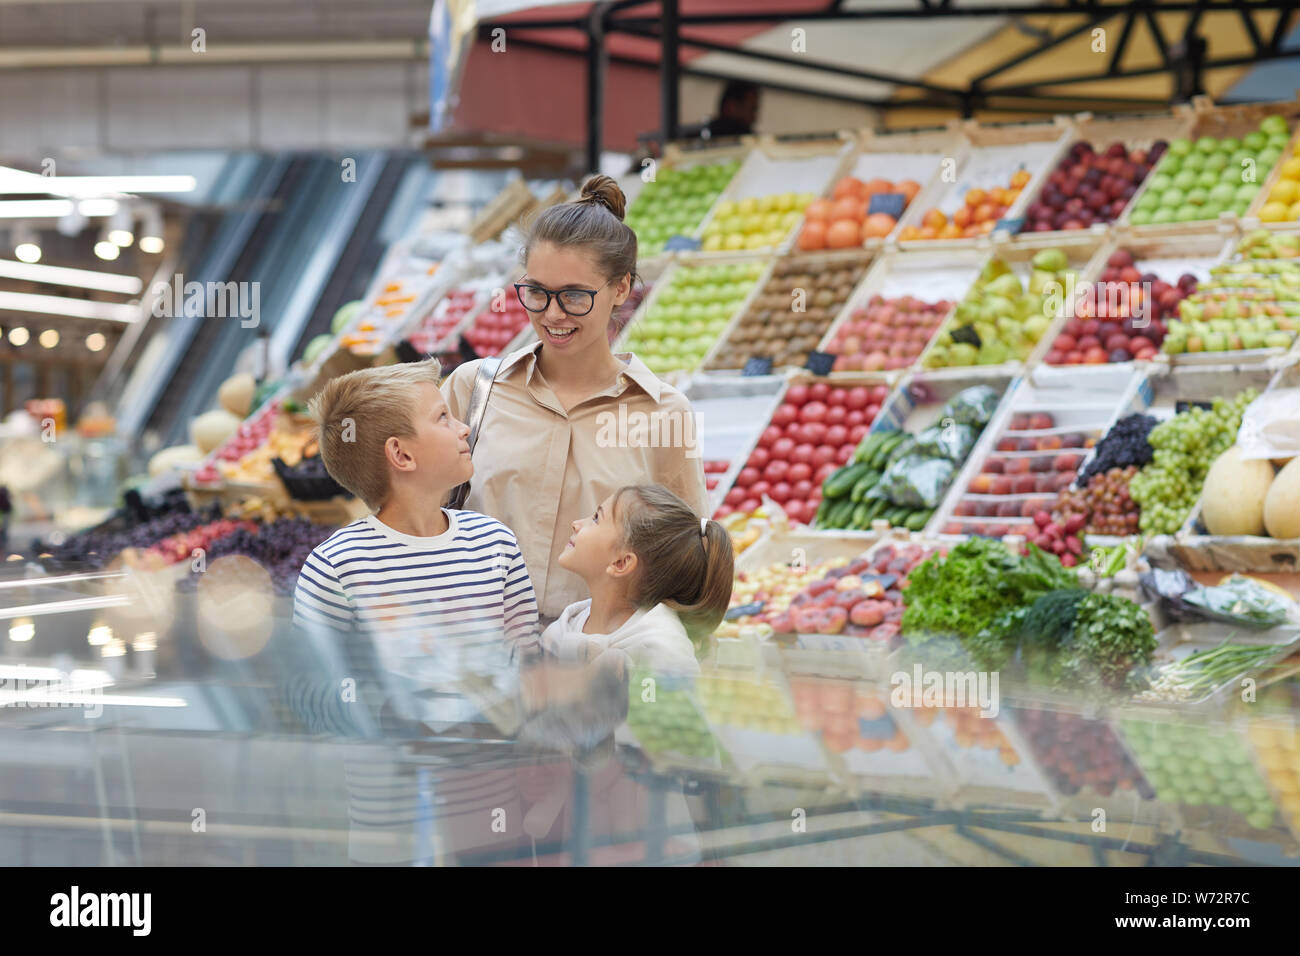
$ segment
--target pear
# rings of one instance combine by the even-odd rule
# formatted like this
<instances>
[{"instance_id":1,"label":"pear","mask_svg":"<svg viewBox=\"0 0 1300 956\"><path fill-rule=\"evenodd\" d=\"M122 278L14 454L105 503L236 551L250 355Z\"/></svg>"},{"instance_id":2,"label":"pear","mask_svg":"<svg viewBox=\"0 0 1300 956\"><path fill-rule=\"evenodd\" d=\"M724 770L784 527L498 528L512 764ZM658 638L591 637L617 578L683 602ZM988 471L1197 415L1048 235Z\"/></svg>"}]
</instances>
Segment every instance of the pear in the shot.
<instances>
[{"instance_id":1,"label":"pear","mask_svg":"<svg viewBox=\"0 0 1300 956\"><path fill-rule=\"evenodd\" d=\"M1012 273L1011 267L1001 259L993 258L984 267L980 274L979 283L984 284L990 283L1001 276Z\"/></svg>"},{"instance_id":2,"label":"pear","mask_svg":"<svg viewBox=\"0 0 1300 956\"><path fill-rule=\"evenodd\" d=\"M1003 317L1011 317L1015 312L1015 304L1013 300L1001 295L989 295L984 299L983 316L993 320Z\"/></svg>"},{"instance_id":3,"label":"pear","mask_svg":"<svg viewBox=\"0 0 1300 956\"><path fill-rule=\"evenodd\" d=\"M1012 273L1007 273L997 277L985 286L985 293L1001 297L1015 298L1021 295L1023 290L1019 277Z\"/></svg>"},{"instance_id":4,"label":"pear","mask_svg":"<svg viewBox=\"0 0 1300 956\"><path fill-rule=\"evenodd\" d=\"M968 343L954 343L949 350L950 359L947 364L955 366L965 366L975 364L979 353L975 346Z\"/></svg>"},{"instance_id":5,"label":"pear","mask_svg":"<svg viewBox=\"0 0 1300 956\"><path fill-rule=\"evenodd\" d=\"M1064 296L1064 286L1053 273L1035 269L1031 274L1028 290L1032 295L1043 295L1054 283L1061 288L1060 294Z\"/></svg>"},{"instance_id":6,"label":"pear","mask_svg":"<svg viewBox=\"0 0 1300 956\"><path fill-rule=\"evenodd\" d=\"M1264 346L1270 348L1281 348L1285 349L1290 347L1292 340L1292 334L1282 331L1276 331L1265 336L1264 341Z\"/></svg>"},{"instance_id":7,"label":"pear","mask_svg":"<svg viewBox=\"0 0 1300 956\"><path fill-rule=\"evenodd\" d=\"M1032 265L1034 269L1050 272L1060 272L1068 267L1068 259L1063 251L1058 249L1047 249L1039 252L1032 258Z\"/></svg>"}]
</instances>

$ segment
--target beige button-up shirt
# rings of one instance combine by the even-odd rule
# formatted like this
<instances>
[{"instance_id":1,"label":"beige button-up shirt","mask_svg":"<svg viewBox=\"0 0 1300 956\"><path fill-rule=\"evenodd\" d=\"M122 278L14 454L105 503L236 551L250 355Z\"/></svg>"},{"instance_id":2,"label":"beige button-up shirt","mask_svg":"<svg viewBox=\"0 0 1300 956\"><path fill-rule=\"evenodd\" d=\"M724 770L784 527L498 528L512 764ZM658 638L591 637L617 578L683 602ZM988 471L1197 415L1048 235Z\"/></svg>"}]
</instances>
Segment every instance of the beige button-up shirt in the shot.
<instances>
[{"instance_id":1,"label":"beige button-up shirt","mask_svg":"<svg viewBox=\"0 0 1300 956\"><path fill-rule=\"evenodd\" d=\"M683 498L702 517L710 515L701 455L702 441L687 398L660 380L630 352L615 355L626 367L611 387L566 411L536 365L540 342L504 357L490 395L474 451L474 475L465 508L495 517L514 531L535 589L540 615L556 619L568 604L590 597L581 578L559 566L557 560L571 535L571 522L591 515L607 496L626 484L659 483ZM462 364L441 384L444 398L453 415L464 421L479 361Z\"/></svg>"}]
</instances>

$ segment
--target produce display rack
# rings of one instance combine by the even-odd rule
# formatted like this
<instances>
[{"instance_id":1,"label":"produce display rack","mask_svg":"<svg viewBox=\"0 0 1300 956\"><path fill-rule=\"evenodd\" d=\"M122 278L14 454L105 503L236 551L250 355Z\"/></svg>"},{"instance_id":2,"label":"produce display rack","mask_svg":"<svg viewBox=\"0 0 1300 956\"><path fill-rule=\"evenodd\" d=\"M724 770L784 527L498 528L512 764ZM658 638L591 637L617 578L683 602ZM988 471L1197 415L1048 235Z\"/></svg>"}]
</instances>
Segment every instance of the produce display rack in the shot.
<instances>
[{"instance_id":1,"label":"produce display rack","mask_svg":"<svg viewBox=\"0 0 1300 956\"><path fill-rule=\"evenodd\" d=\"M959 123L954 122L941 127L900 132L862 131L858 132L855 152L847 157L834 180L850 175L864 182L878 178L896 182L902 179L911 179L922 187L912 202L918 202L928 186L938 179L942 171L942 160L956 157L963 145ZM903 225L904 215L900 215L891 234L885 238L873 237L864 240L865 248L877 250L891 241L895 243ZM903 169L906 175L897 175Z\"/></svg>"},{"instance_id":2,"label":"produce display rack","mask_svg":"<svg viewBox=\"0 0 1300 956\"><path fill-rule=\"evenodd\" d=\"M1017 169L1025 168L1032 177L1003 217L1002 222L1012 222L1021 216L1029 201L1028 196L1059 161L1072 141L1073 128L1066 117L1060 116L1048 121L996 125L967 121L958 126L960 141L955 155L945 157L944 162L952 161L914 199L899 222L900 229L920 225L926 212L933 207L949 216L963 204L965 195L970 189L1006 188ZM907 250L962 248L979 240L962 238L899 241L899 247ZM1009 234L1008 229L995 230Z\"/></svg>"},{"instance_id":3,"label":"produce display rack","mask_svg":"<svg viewBox=\"0 0 1300 956\"><path fill-rule=\"evenodd\" d=\"M844 325L851 320L855 311L865 307L876 294L888 299L909 296L928 302L949 300L952 304L938 327L927 342L926 347L950 319L956 304L966 293L977 278L986 255L977 248L941 251L921 250L902 252L895 245L889 245L873 262L829 327L818 346L819 351L826 351ZM883 372L898 379L917 366L914 362L902 369ZM831 380L862 374L858 372L831 371Z\"/></svg>"},{"instance_id":4,"label":"produce display rack","mask_svg":"<svg viewBox=\"0 0 1300 956\"><path fill-rule=\"evenodd\" d=\"M700 455L704 460L727 460L730 468L719 476L718 484L710 494L711 513L719 507L753 449L761 432L781 401L785 388L785 375L730 377L696 374L681 389L695 411L697 435L701 444Z\"/></svg>"},{"instance_id":5,"label":"produce display rack","mask_svg":"<svg viewBox=\"0 0 1300 956\"><path fill-rule=\"evenodd\" d=\"M1087 232L1053 234L1060 237L1052 240L1039 239L1037 234L1016 239L1005 235L996 235L979 240L969 240L964 248L976 250L979 263L976 272L977 278L987 263L997 259L1006 263L1021 280L1023 288L1027 289L1034 256L1048 250L1061 250L1066 256L1069 269L1077 273L1076 288L1100 275L1105 262L1102 252L1106 245L1104 234ZM970 369L990 366L947 366L931 368L926 364L940 340L941 334L956 321L957 308L965 297L964 293L955 303L950 316L931 339L915 364L915 369L942 375L959 375ZM1044 340L1053 334L1053 327L1063 323L1059 313L1048 316L1049 324L1025 362L1013 360L1003 363L1003 368L1018 372L1035 362ZM1062 311L1067 312L1067 294L1062 294Z\"/></svg>"},{"instance_id":6,"label":"produce display rack","mask_svg":"<svg viewBox=\"0 0 1300 956\"><path fill-rule=\"evenodd\" d=\"M706 228L716 216L719 204L795 191L820 195L826 194L840 172L856 150L856 134L842 130L833 138L786 141L768 135L756 137L741 166L697 230L694 238L700 238ZM768 254L787 252L802 224L801 220L786 232L785 238L775 247L764 247L756 251ZM735 253L700 251L701 256L722 256ZM790 190L791 182L805 187L798 190Z\"/></svg>"}]
</instances>

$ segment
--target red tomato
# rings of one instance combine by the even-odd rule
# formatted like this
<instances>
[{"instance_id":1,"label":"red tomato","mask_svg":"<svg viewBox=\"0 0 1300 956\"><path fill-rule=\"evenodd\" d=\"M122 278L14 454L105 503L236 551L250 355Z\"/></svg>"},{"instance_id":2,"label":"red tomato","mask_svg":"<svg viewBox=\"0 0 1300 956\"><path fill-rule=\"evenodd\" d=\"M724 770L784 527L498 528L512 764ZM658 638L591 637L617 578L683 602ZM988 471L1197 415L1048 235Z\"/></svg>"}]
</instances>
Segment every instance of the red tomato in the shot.
<instances>
[{"instance_id":1,"label":"red tomato","mask_svg":"<svg viewBox=\"0 0 1300 956\"><path fill-rule=\"evenodd\" d=\"M772 417L772 424L778 426L785 426L798 420L798 407L788 403L784 403L777 408Z\"/></svg>"},{"instance_id":2,"label":"red tomato","mask_svg":"<svg viewBox=\"0 0 1300 956\"><path fill-rule=\"evenodd\" d=\"M785 427L784 431L784 435L792 440L797 444L804 443L803 432L803 425L798 422L794 422Z\"/></svg>"},{"instance_id":3,"label":"red tomato","mask_svg":"<svg viewBox=\"0 0 1300 956\"><path fill-rule=\"evenodd\" d=\"M836 470L836 466L827 461L814 464L816 469L813 476L813 480L817 489L820 490L822 484L828 476Z\"/></svg>"},{"instance_id":4,"label":"red tomato","mask_svg":"<svg viewBox=\"0 0 1300 956\"><path fill-rule=\"evenodd\" d=\"M812 463L814 467L820 468L835 460L835 450L828 446L822 445L815 448Z\"/></svg>"},{"instance_id":5,"label":"red tomato","mask_svg":"<svg viewBox=\"0 0 1300 956\"><path fill-rule=\"evenodd\" d=\"M761 480L748 489L747 493L749 498L761 500L762 496L768 494L771 486L769 481Z\"/></svg>"},{"instance_id":6,"label":"red tomato","mask_svg":"<svg viewBox=\"0 0 1300 956\"><path fill-rule=\"evenodd\" d=\"M805 442L815 445L820 445L824 443L827 426L819 422L805 424L803 428L803 437Z\"/></svg>"},{"instance_id":7,"label":"red tomato","mask_svg":"<svg viewBox=\"0 0 1300 956\"><path fill-rule=\"evenodd\" d=\"M784 504L784 509L791 522L800 523L807 523L808 517L805 503L793 497Z\"/></svg>"},{"instance_id":8,"label":"red tomato","mask_svg":"<svg viewBox=\"0 0 1300 956\"><path fill-rule=\"evenodd\" d=\"M736 507L736 511L743 513L752 513L760 507L760 500L757 498L748 498Z\"/></svg>"},{"instance_id":9,"label":"red tomato","mask_svg":"<svg viewBox=\"0 0 1300 956\"><path fill-rule=\"evenodd\" d=\"M797 483L811 479L813 472L811 465L812 449L810 446L807 453L807 461L791 459L793 462L790 467L788 473L788 479L792 484Z\"/></svg>"},{"instance_id":10,"label":"red tomato","mask_svg":"<svg viewBox=\"0 0 1300 956\"><path fill-rule=\"evenodd\" d=\"M754 467L747 466L739 472L736 481L736 486L742 488L748 488L761 478L759 469Z\"/></svg>"},{"instance_id":11,"label":"red tomato","mask_svg":"<svg viewBox=\"0 0 1300 956\"><path fill-rule=\"evenodd\" d=\"M821 402L825 402L831 390L830 386L823 382L818 382L808 387L808 391L810 400Z\"/></svg>"},{"instance_id":12,"label":"red tomato","mask_svg":"<svg viewBox=\"0 0 1300 956\"><path fill-rule=\"evenodd\" d=\"M794 448L789 456L789 461L793 463L798 463L806 466L811 464L815 448L812 444L806 443L801 443Z\"/></svg>"},{"instance_id":13,"label":"red tomato","mask_svg":"<svg viewBox=\"0 0 1300 956\"><path fill-rule=\"evenodd\" d=\"M841 445L849 441L849 429L845 426L841 424L833 424L826 429L825 442L830 445L837 446Z\"/></svg>"},{"instance_id":14,"label":"red tomato","mask_svg":"<svg viewBox=\"0 0 1300 956\"><path fill-rule=\"evenodd\" d=\"M847 394L847 390L842 388L831 388L825 400L828 405L833 408L837 407L841 407L845 405Z\"/></svg>"},{"instance_id":15,"label":"red tomato","mask_svg":"<svg viewBox=\"0 0 1300 956\"><path fill-rule=\"evenodd\" d=\"M784 402L797 406L801 406L808 401L808 386L796 385L787 389L784 398Z\"/></svg>"},{"instance_id":16,"label":"red tomato","mask_svg":"<svg viewBox=\"0 0 1300 956\"><path fill-rule=\"evenodd\" d=\"M763 471L763 478L770 483L775 483L783 481L789 469L789 463L783 459L779 458L774 458Z\"/></svg>"},{"instance_id":17,"label":"red tomato","mask_svg":"<svg viewBox=\"0 0 1300 956\"><path fill-rule=\"evenodd\" d=\"M845 404L847 408L851 410L864 408L869 404L871 395L868 389L864 387L858 386L847 390L845 397Z\"/></svg>"},{"instance_id":18,"label":"red tomato","mask_svg":"<svg viewBox=\"0 0 1300 956\"><path fill-rule=\"evenodd\" d=\"M883 404L889 395L889 386L883 385L878 385L871 389L871 401L877 404Z\"/></svg>"},{"instance_id":19,"label":"red tomato","mask_svg":"<svg viewBox=\"0 0 1300 956\"><path fill-rule=\"evenodd\" d=\"M779 481L772 485L769 495L773 500L780 504L784 504L791 498L791 487L786 481Z\"/></svg>"},{"instance_id":20,"label":"red tomato","mask_svg":"<svg viewBox=\"0 0 1300 956\"><path fill-rule=\"evenodd\" d=\"M838 450L838 459L841 464L846 463L851 460L856 449L856 446L852 444L842 444Z\"/></svg>"},{"instance_id":21,"label":"red tomato","mask_svg":"<svg viewBox=\"0 0 1300 956\"><path fill-rule=\"evenodd\" d=\"M731 489L727 494L724 500L726 505L735 506L745 499L747 492L744 488L738 486Z\"/></svg>"},{"instance_id":22,"label":"red tomato","mask_svg":"<svg viewBox=\"0 0 1300 956\"><path fill-rule=\"evenodd\" d=\"M881 406L877 404L873 403L864 410L864 413L868 422L873 422L878 415L880 411Z\"/></svg>"},{"instance_id":23,"label":"red tomato","mask_svg":"<svg viewBox=\"0 0 1300 956\"><path fill-rule=\"evenodd\" d=\"M781 430L773 426L768 426L760 436L758 442L759 447L767 448L773 445L781 436Z\"/></svg>"},{"instance_id":24,"label":"red tomato","mask_svg":"<svg viewBox=\"0 0 1300 956\"><path fill-rule=\"evenodd\" d=\"M791 488L791 497L806 501L811 495L813 490L813 486L811 481L807 479L792 481ZM793 467L790 473L790 477L793 477Z\"/></svg>"},{"instance_id":25,"label":"red tomato","mask_svg":"<svg viewBox=\"0 0 1300 956\"><path fill-rule=\"evenodd\" d=\"M770 459L769 451L765 448L760 446L755 448L746 463L746 466L758 469L764 468Z\"/></svg>"},{"instance_id":26,"label":"red tomato","mask_svg":"<svg viewBox=\"0 0 1300 956\"><path fill-rule=\"evenodd\" d=\"M869 432L869 426L863 424L859 424L849 428L849 440L855 444L860 442Z\"/></svg>"},{"instance_id":27,"label":"red tomato","mask_svg":"<svg viewBox=\"0 0 1300 956\"><path fill-rule=\"evenodd\" d=\"M859 425L869 424L865 412L861 409L853 409L848 412L845 419L844 424L852 428Z\"/></svg>"},{"instance_id":28,"label":"red tomato","mask_svg":"<svg viewBox=\"0 0 1300 956\"><path fill-rule=\"evenodd\" d=\"M773 459L788 459L791 453L796 446L795 442L789 437L782 436L773 443L770 448L771 455Z\"/></svg>"},{"instance_id":29,"label":"red tomato","mask_svg":"<svg viewBox=\"0 0 1300 956\"><path fill-rule=\"evenodd\" d=\"M728 505L724 504L723 506L719 507L713 516L714 520L721 520L733 513L735 509Z\"/></svg>"},{"instance_id":30,"label":"red tomato","mask_svg":"<svg viewBox=\"0 0 1300 956\"><path fill-rule=\"evenodd\" d=\"M828 407L825 418L825 422L829 425L842 424L846 422L848 411L843 405L832 405Z\"/></svg>"},{"instance_id":31,"label":"red tomato","mask_svg":"<svg viewBox=\"0 0 1300 956\"><path fill-rule=\"evenodd\" d=\"M817 400L811 400L800 408L800 421L806 424L814 422L820 422L824 421L828 407L822 402Z\"/></svg>"}]
</instances>

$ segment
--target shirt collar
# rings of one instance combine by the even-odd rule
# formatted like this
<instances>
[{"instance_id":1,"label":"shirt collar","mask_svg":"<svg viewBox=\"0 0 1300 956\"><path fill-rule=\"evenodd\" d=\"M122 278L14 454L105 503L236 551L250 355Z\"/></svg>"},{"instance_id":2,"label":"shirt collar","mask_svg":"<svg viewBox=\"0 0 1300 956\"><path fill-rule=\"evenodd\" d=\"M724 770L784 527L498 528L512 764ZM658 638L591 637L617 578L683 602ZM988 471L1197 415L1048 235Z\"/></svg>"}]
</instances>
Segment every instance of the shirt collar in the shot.
<instances>
[{"instance_id":1,"label":"shirt collar","mask_svg":"<svg viewBox=\"0 0 1300 956\"><path fill-rule=\"evenodd\" d=\"M623 352L614 354L616 358L625 363L625 368L619 378L626 377L641 388L656 404L660 401L663 388L663 382L633 353ZM517 365L523 365L526 369L526 378L530 381L536 366L538 352L543 344L540 340L513 352L502 360L499 375L504 375Z\"/></svg>"}]
</instances>

